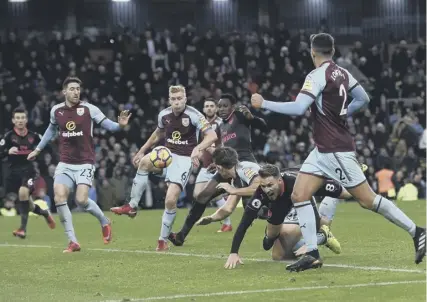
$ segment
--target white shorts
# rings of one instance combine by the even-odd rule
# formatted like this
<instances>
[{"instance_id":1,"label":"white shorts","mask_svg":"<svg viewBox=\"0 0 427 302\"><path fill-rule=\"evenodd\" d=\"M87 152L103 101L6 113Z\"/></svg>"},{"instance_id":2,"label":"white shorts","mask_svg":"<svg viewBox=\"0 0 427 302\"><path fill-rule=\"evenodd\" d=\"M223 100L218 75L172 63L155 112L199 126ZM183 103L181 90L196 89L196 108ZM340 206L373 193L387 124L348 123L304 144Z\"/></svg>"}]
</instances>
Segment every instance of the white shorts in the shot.
<instances>
[{"instance_id":1,"label":"white shorts","mask_svg":"<svg viewBox=\"0 0 427 302\"><path fill-rule=\"evenodd\" d=\"M91 164L84 164L76 165L59 162L55 170L54 179L55 177L55 184L63 184L72 189L75 185L83 184L87 185L91 187L93 182L95 171L95 166Z\"/></svg>"},{"instance_id":2,"label":"white shorts","mask_svg":"<svg viewBox=\"0 0 427 302\"><path fill-rule=\"evenodd\" d=\"M300 172L333 179L340 183L345 188L350 189L356 187L367 180L362 170L354 152L320 153L316 147L314 150L312 150L300 169Z\"/></svg>"},{"instance_id":3,"label":"white shorts","mask_svg":"<svg viewBox=\"0 0 427 302\"><path fill-rule=\"evenodd\" d=\"M292 208L288 214L285 218L283 222L283 224L294 224L299 225L299 222L297 213L295 208Z\"/></svg>"},{"instance_id":4,"label":"white shorts","mask_svg":"<svg viewBox=\"0 0 427 302\"><path fill-rule=\"evenodd\" d=\"M172 153L172 163L165 169L163 169L163 174L165 178L165 182L174 183L180 186L183 191L189 179L190 173L192 168L192 164L190 156L183 156Z\"/></svg>"},{"instance_id":5,"label":"white shorts","mask_svg":"<svg viewBox=\"0 0 427 302\"><path fill-rule=\"evenodd\" d=\"M195 182L196 184L201 183L207 182L211 180L212 179L214 174L208 172L207 168L201 168L198 174Z\"/></svg>"}]
</instances>

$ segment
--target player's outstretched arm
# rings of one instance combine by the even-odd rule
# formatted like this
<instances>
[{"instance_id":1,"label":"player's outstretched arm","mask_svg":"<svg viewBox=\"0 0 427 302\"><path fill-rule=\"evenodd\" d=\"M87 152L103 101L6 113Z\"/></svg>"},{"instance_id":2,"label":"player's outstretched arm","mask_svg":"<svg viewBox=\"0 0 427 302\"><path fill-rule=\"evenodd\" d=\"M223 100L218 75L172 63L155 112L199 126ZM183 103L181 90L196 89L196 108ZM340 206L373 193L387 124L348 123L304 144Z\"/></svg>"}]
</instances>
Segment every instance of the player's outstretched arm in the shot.
<instances>
[{"instance_id":1,"label":"player's outstretched arm","mask_svg":"<svg viewBox=\"0 0 427 302\"><path fill-rule=\"evenodd\" d=\"M275 112L288 115L292 115L296 116L303 115L314 101L314 97L312 95L308 95L302 92L300 92L297 97L295 102L275 102L264 100L262 96L258 94L252 95L251 101L253 108L261 108Z\"/></svg>"},{"instance_id":2,"label":"player's outstretched arm","mask_svg":"<svg viewBox=\"0 0 427 302\"><path fill-rule=\"evenodd\" d=\"M121 111L118 117L118 122L115 122L105 117L101 111L96 107L95 108L97 109L91 109L94 111L93 114L95 120L99 120L99 116L100 114L102 119L100 122L100 126L105 129L112 132L116 132L122 129L126 126L127 126L131 115L128 110Z\"/></svg>"},{"instance_id":3,"label":"player's outstretched arm","mask_svg":"<svg viewBox=\"0 0 427 302\"><path fill-rule=\"evenodd\" d=\"M238 254L240 246L242 242L247 230L252 223L257 217L257 211L248 206L247 206L237 229L233 237L230 255L224 267L230 269L234 269L239 264L243 264Z\"/></svg>"},{"instance_id":4,"label":"player's outstretched arm","mask_svg":"<svg viewBox=\"0 0 427 302\"><path fill-rule=\"evenodd\" d=\"M358 84L349 91L353 98L352 102L348 105L347 111L347 115L351 115L363 109L370 101L370 99L364 88Z\"/></svg>"},{"instance_id":5,"label":"player's outstretched arm","mask_svg":"<svg viewBox=\"0 0 427 302\"><path fill-rule=\"evenodd\" d=\"M238 203L240 199L240 196L232 195L231 195L227 198L227 202L213 214L209 216L203 217L197 222L197 225L206 225L212 222L222 221L223 220L232 214Z\"/></svg>"},{"instance_id":6,"label":"player's outstretched arm","mask_svg":"<svg viewBox=\"0 0 427 302\"><path fill-rule=\"evenodd\" d=\"M40 153L52 139L56 136L57 132L57 126L51 123L50 123L48 127L42 137L40 141L35 150L30 153L26 159L31 160L36 159L34 158L40 154Z\"/></svg>"},{"instance_id":7,"label":"player's outstretched arm","mask_svg":"<svg viewBox=\"0 0 427 302\"><path fill-rule=\"evenodd\" d=\"M240 188L236 188L227 183L220 183L217 187L217 189L222 189L226 191L228 193L233 195L237 195L243 197L249 196L249 197L253 195L259 186L260 182L260 178L261 177L257 176L252 179L252 180L249 186L248 187Z\"/></svg>"}]
</instances>

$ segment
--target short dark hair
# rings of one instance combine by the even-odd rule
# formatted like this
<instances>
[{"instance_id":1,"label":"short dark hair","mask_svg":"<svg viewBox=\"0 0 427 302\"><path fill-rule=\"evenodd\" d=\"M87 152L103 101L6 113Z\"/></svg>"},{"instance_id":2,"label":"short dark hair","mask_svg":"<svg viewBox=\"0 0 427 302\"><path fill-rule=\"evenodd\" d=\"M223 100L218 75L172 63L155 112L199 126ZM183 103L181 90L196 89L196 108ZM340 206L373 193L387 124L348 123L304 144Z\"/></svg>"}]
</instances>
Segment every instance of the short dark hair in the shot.
<instances>
[{"instance_id":1,"label":"short dark hair","mask_svg":"<svg viewBox=\"0 0 427 302\"><path fill-rule=\"evenodd\" d=\"M314 51L321 54L326 56L330 56L333 55L334 49L334 39L330 34L324 33L321 33L313 35L310 38L311 42L311 46Z\"/></svg>"},{"instance_id":2,"label":"short dark hair","mask_svg":"<svg viewBox=\"0 0 427 302\"><path fill-rule=\"evenodd\" d=\"M222 147L215 149L215 150L212 155L213 161L216 165L218 165L222 166L227 169L230 169L238 164L238 155L236 151L232 148L228 147Z\"/></svg>"},{"instance_id":3,"label":"short dark hair","mask_svg":"<svg viewBox=\"0 0 427 302\"><path fill-rule=\"evenodd\" d=\"M205 98L203 102L203 106L206 102L212 102L216 105L217 105L217 101L213 98L210 97L206 98Z\"/></svg>"},{"instance_id":4,"label":"short dark hair","mask_svg":"<svg viewBox=\"0 0 427 302\"><path fill-rule=\"evenodd\" d=\"M272 177L277 178L278 178L281 176L279 168L277 166L270 164L266 164L262 166L261 165L259 172L258 170L258 175L262 178Z\"/></svg>"},{"instance_id":5,"label":"short dark hair","mask_svg":"<svg viewBox=\"0 0 427 302\"><path fill-rule=\"evenodd\" d=\"M62 86L63 89L67 88L68 84L72 83L76 83L80 85L82 85L82 81L77 77L67 77L64 81L62 85Z\"/></svg>"},{"instance_id":6,"label":"short dark hair","mask_svg":"<svg viewBox=\"0 0 427 302\"><path fill-rule=\"evenodd\" d=\"M220 98L221 99L228 99L232 105L236 104L236 102L237 102L235 97L231 94L222 94Z\"/></svg>"},{"instance_id":7,"label":"short dark hair","mask_svg":"<svg viewBox=\"0 0 427 302\"><path fill-rule=\"evenodd\" d=\"M15 115L15 114L20 113L25 113L23 114L27 115L27 111L25 109L19 107L15 108L12 112L12 117L16 116Z\"/></svg>"}]
</instances>

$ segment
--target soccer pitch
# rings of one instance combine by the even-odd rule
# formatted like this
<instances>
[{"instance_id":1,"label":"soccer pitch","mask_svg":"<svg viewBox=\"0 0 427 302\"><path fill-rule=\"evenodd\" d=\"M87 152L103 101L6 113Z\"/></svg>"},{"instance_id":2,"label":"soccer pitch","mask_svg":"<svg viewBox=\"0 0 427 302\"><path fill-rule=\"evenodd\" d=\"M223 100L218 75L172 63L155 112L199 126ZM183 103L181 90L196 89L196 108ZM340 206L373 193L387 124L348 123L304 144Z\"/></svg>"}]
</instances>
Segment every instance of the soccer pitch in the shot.
<instances>
[{"instance_id":1,"label":"soccer pitch","mask_svg":"<svg viewBox=\"0 0 427 302\"><path fill-rule=\"evenodd\" d=\"M53 231L48 228L42 218L31 216L28 227L27 239L14 238L11 233L19 224L19 218L0 217L0 267L1 301L109 301L113 302L166 300L181 301L254 301L263 299L273 301L426 301L426 277L425 262L417 266L414 262L414 249L412 240L406 233L374 213L362 209L355 203L339 204L332 230L340 242L343 250L342 255L336 255L325 248L321 248L321 254L325 262L324 268L297 273L285 272L285 263L270 261L270 253L261 249L266 221L256 221L248 232L239 252L245 264L232 271L222 268L229 254L233 233L215 233L221 227L218 223L202 227L195 227L183 247L172 247L169 253L155 253L155 249L159 233L162 211L140 211L135 219L107 214L113 221L113 242L107 246L102 243L101 230L97 220L88 214L74 214L73 220L82 251L78 253L66 254L61 253L67 244L60 221L56 215L57 228ZM397 203L418 225L425 226L426 214L426 201L404 202ZM179 210L173 230L178 230L187 214L187 209ZM237 228L243 211L239 209L232 215L233 227ZM208 209L207 213L212 213L215 209Z\"/></svg>"}]
</instances>

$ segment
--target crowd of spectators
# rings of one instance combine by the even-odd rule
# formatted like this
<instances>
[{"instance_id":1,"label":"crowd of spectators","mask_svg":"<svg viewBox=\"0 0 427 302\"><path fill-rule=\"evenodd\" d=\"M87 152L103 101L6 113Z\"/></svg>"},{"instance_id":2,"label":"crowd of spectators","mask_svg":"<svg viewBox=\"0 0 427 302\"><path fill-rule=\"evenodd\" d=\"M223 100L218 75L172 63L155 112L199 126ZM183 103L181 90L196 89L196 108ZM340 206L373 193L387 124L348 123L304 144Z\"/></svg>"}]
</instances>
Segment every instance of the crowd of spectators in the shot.
<instances>
[{"instance_id":1,"label":"crowd of spectators","mask_svg":"<svg viewBox=\"0 0 427 302\"><path fill-rule=\"evenodd\" d=\"M168 85L182 84L186 87L189 104L200 107L204 98L210 96L218 99L222 93L233 93L242 105L249 105L250 96L249 83L257 83L261 94L267 99L275 101L293 101L298 93L306 74L313 69L309 46L309 34L302 30L292 36L282 25L271 31L266 30L244 34L234 33L221 36L211 30L200 36L189 24L178 36L172 36L169 31L158 32L150 28L140 35L125 31L119 34L97 36L85 34L70 37L61 32L42 33L32 32L21 35L11 32L0 42L0 136L11 127L11 111L20 106L28 111L31 129L43 133L48 124L50 107L62 101L61 84L64 78L69 75L80 77L84 84L81 99L97 106L111 119L116 120L118 111L127 109L133 112L130 124L124 131L112 134L98 128L94 130L97 172L92 194L96 194L98 202L103 209L125 202L135 172L130 160L155 128L157 113L168 105L167 92ZM355 137L359 161L368 165L367 178L377 190L378 172L386 168L393 171L392 177L396 191L410 181L418 188L419 197L425 197L425 144L419 142L425 134L425 107L426 61L425 42L421 41L412 52L403 40L388 59L386 44L368 45L357 42L347 55L342 58L338 47L335 57L358 68L367 79L363 84L369 91L372 100L368 109L348 119L349 126ZM285 117L262 111L253 111L266 119L271 131L265 134L254 128L252 138L255 151L260 162L272 162L284 168L301 164L313 146L312 134L310 129L309 112L303 117ZM39 194L41 198L53 200L53 173L58 160L57 147L53 143L40 157L35 164L44 181L44 189ZM161 207L165 183L154 179L149 193L151 201L142 206ZM386 102L391 98L413 98L410 102ZM6 204L13 197L9 193ZM7 172L3 163L3 175Z\"/></svg>"}]
</instances>

